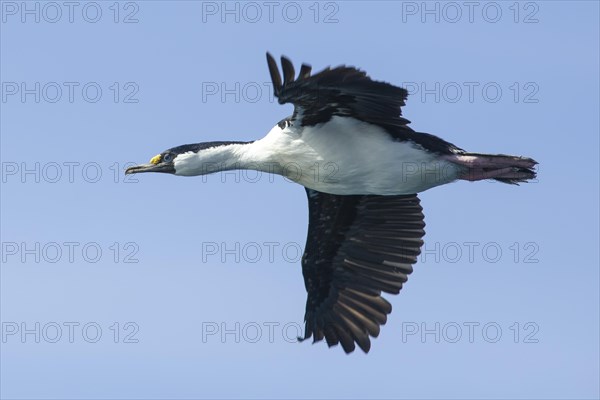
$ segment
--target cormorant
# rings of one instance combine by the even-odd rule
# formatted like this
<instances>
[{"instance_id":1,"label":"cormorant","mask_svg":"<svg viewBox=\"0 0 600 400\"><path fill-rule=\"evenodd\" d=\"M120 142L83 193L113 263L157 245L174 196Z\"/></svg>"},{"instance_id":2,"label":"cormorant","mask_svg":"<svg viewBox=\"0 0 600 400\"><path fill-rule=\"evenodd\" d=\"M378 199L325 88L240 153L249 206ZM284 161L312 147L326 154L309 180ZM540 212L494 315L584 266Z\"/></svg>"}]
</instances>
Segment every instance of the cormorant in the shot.
<instances>
[{"instance_id":1,"label":"cormorant","mask_svg":"<svg viewBox=\"0 0 600 400\"><path fill-rule=\"evenodd\" d=\"M235 169L250 169L285 175L306 188L309 207L308 237L302 261L302 269L308 297L306 307L304 340L313 337L313 343L325 339L329 347L340 343L346 353L353 352L356 343L366 353L370 348L370 337L377 337L392 308L390 303L381 296L382 292L397 294L410 273L423 243L425 219L416 193L457 180L473 181L491 179L511 184L528 181L536 177L534 160L526 157L470 153L436 136L412 130L400 113L408 94L405 89L371 79L364 71L348 66L327 68L313 75L309 65L303 63L297 77L290 59L281 57L283 80L273 57L267 53L267 60L275 94L280 104L293 103L294 114L278 122L264 138L251 142L211 142L183 145L169 149L152 158L148 164L128 168L125 173L160 172L186 176L194 176ZM315 168L327 169L328 173L314 174Z\"/></svg>"}]
</instances>

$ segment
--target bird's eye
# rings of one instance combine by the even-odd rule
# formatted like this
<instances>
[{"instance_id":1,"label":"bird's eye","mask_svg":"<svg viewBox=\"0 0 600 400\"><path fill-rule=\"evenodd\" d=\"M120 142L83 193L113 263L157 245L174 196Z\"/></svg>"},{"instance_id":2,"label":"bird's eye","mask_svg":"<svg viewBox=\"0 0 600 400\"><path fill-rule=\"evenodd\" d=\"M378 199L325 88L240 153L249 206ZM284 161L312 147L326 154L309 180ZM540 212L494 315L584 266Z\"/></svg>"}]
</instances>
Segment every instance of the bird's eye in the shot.
<instances>
[{"instance_id":1,"label":"bird's eye","mask_svg":"<svg viewBox=\"0 0 600 400\"><path fill-rule=\"evenodd\" d=\"M171 162L173 158L172 154L168 153L163 156L163 162Z\"/></svg>"}]
</instances>

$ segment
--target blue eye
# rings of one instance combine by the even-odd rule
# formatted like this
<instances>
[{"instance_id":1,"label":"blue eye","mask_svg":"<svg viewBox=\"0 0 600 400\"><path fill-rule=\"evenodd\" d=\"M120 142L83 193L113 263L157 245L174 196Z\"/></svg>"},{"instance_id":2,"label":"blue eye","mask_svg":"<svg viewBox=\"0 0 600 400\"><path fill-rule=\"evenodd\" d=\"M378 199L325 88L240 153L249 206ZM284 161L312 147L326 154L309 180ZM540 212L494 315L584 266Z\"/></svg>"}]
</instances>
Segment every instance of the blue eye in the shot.
<instances>
[{"instance_id":1,"label":"blue eye","mask_svg":"<svg viewBox=\"0 0 600 400\"><path fill-rule=\"evenodd\" d=\"M163 162L171 162L173 159L173 155L169 153L165 154L163 158Z\"/></svg>"}]
</instances>

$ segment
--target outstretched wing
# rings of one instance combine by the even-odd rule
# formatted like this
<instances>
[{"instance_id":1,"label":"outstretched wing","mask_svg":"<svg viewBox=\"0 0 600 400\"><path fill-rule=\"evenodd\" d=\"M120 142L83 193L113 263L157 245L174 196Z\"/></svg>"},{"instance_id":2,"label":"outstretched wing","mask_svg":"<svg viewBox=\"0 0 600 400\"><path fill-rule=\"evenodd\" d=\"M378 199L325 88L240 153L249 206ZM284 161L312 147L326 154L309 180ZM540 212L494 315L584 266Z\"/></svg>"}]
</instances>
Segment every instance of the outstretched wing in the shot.
<instances>
[{"instance_id":1,"label":"outstretched wing","mask_svg":"<svg viewBox=\"0 0 600 400\"><path fill-rule=\"evenodd\" d=\"M381 196L371 195L344 196L328 194L307 189L309 204L309 225L307 242L302 261L302 268L308 297L306 307L304 340L314 336L313 343L325 339L329 347L340 343L346 353L353 352L356 344L367 353L370 348L370 336L377 337L392 308L390 303L380 296L382 292L398 294L420 252L425 223L419 200L416 195Z\"/></svg>"},{"instance_id":2,"label":"outstretched wing","mask_svg":"<svg viewBox=\"0 0 600 400\"><path fill-rule=\"evenodd\" d=\"M353 67L339 66L332 69L327 68L311 76L311 67L304 63L296 79L293 65L287 57L281 57L283 76L283 82L275 59L267 52L267 61L274 89L274 93L280 104L291 103L295 106L294 117L300 116L300 122L302 126L309 126L328 121L333 115L350 116L366 122L376 123L385 122L402 126L411 122L401 117L401 108L405 103L408 93L406 89L394 86L388 83L373 80L364 72Z\"/></svg>"}]
</instances>

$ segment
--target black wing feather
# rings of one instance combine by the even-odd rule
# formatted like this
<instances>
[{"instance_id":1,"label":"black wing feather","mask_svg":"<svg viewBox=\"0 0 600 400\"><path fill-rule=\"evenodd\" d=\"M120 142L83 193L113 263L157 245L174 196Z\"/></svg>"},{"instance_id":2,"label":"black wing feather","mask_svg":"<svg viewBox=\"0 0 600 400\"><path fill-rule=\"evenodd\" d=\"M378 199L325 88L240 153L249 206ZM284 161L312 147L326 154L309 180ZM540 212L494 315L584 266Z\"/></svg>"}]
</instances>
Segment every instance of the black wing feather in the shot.
<instances>
[{"instance_id":1,"label":"black wing feather","mask_svg":"<svg viewBox=\"0 0 600 400\"><path fill-rule=\"evenodd\" d=\"M267 61L270 74L274 89L274 96L278 97L281 91L282 87L282 81L277 64L274 58L267 52Z\"/></svg>"},{"instance_id":2,"label":"black wing feather","mask_svg":"<svg viewBox=\"0 0 600 400\"><path fill-rule=\"evenodd\" d=\"M305 79L309 77L310 77L311 71L312 70L311 66L310 66L306 64L302 64L301 69L298 76L298 79Z\"/></svg>"},{"instance_id":3,"label":"black wing feather","mask_svg":"<svg viewBox=\"0 0 600 400\"><path fill-rule=\"evenodd\" d=\"M295 70L293 65L291 61L287 58L282 56L281 58L282 70L283 68L284 81L283 86L284 88L290 85L294 82Z\"/></svg>"},{"instance_id":4,"label":"black wing feather","mask_svg":"<svg viewBox=\"0 0 600 400\"><path fill-rule=\"evenodd\" d=\"M430 134L413 131L408 125L410 121L402 117L401 107L405 105L408 94L406 89L384 82L372 80L365 72L354 67L342 66L327 68L311 76L311 66L302 64L298 77L294 80L294 68L292 63L287 57L282 57L281 61L284 78L283 84L275 59L267 52L267 61L274 89L274 94L280 104L291 103L295 106L291 120L298 120L299 126L311 126L329 121L334 116L352 117L362 121L376 125L382 128L397 140L414 142L433 152L443 154L452 154L465 151L453 144Z\"/></svg>"},{"instance_id":5,"label":"black wing feather","mask_svg":"<svg viewBox=\"0 0 600 400\"><path fill-rule=\"evenodd\" d=\"M346 353L353 352L356 344L367 353L370 348L370 337L377 337L391 310L391 304L381 297L381 292L398 293L408 278L423 243L424 225L422 209L416 195L386 196L364 195L344 196L328 194L307 189L309 204L309 226L307 243L302 261L303 273L308 297L306 307L304 340L313 337L315 343L325 338L329 346L340 343Z\"/></svg>"},{"instance_id":6,"label":"black wing feather","mask_svg":"<svg viewBox=\"0 0 600 400\"><path fill-rule=\"evenodd\" d=\"M353 67L339 66L332 69L327 68L311 76L311 67L305 64L302 65L298 78L294 80L294 66L287 57L281 57L281 61L284 78L283 85L273 57L267 52L267 59L274 88L274 92L280 104L293 103L295 107L294 114L302 114L302 126L313 125L328 121L333 115L350 116L367 122L378 119L389 120L405 126L409 121L401 117L401 108L405 103L408 93L406 89L394 86L386 82L374 81L364 72Z\"/></svg>"}]
</instances>

